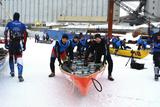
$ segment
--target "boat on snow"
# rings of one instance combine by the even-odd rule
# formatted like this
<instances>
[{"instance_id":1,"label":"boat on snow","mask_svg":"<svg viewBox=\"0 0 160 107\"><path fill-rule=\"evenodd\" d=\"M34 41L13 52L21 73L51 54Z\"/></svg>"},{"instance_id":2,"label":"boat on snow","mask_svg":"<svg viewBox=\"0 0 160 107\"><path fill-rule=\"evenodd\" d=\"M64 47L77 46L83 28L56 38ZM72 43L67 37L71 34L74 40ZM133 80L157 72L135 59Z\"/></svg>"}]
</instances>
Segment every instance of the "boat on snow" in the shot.
<instances>
[{"instance_id":1,"label":"boat on snow","mask_svg":"<svg viewBox=\"0 0 160 107\"><path fill-rule=\"evenodd\" d=\"M129 57L133 56L133 58L143 59L144 58L147 56L148 56L149 52L149 50L126 50L111 48L110 46L110 53L113 54L126 57ZM133 55L132 56L132 54L133 54Z\"/></svg>"},{"instance_id":2,"label":"boat on snow","mask_svg":"<svg viewBox=\"0 0 160 107\"><path fill-rule=\"evenodd\" d=\"M84 66L84 60L80 59L82 60L74 60L72 64L71 64L68 62L64 62L62 66L60 68L62 72L66 77L69 80L78 88L82 96L83 95L87 95L91 86L94 85L97 90L97 91L101 92L102 90L102 85L97 81L98 77L99 79L105 70L106 66L107 65L97 64L93 63L95 62L90 62L89 61L88 66ZM99 84L100 88L100 89L96 87L97 82Z\"/></svg>"}]
</instances>

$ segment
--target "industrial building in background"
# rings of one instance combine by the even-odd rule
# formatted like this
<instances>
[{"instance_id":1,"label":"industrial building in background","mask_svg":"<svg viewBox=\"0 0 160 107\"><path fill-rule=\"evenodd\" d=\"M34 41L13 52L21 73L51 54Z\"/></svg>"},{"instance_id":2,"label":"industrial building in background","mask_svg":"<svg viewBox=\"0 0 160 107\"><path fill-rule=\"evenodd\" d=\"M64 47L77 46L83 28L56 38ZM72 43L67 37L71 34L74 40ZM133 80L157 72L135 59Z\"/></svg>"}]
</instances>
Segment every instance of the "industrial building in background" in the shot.
<instances>
[{"instance_id":1,"label":"industrial building in background","mask_svg":"<svg viewBox=\"0 0 160 107\"><path fill-rule=\"evenodd\" d=\"M28 24L37 22L37 23L56 22L88 22L103 23L107 21L108 7L108 0L1 0L0 13L0 20L5 20L10 19L10 16L12 16L14 12L19 12L21 15L21 21L22 21ZM119 21L120 11L120 7L115 5L114 12L114 21Z\"/></svg>"},{"instance_id":2,"label":"industrial building in background","mask_svg":"<svg viewBox=\"0 0 160 107\"><path fill-rule=\"evenodd\" d=\"M25 22L27 24L34 24L38 25L47 23L48 22L77 22L98 23L105 23L107 22L108 14L108 5L109 0L0 0L0 25L1 23L5 23L10 19L11 19L14 12L19 12L21 15L21 21ZM134 25L139 25L147 22L147 20L151 19L151 21L160 21L160 11L159 13L160 7L159 8L160 2L160 0L114 0L114 9L113 13L114 13L113 17L113 21L116 22L126 22L130 24L131 26ZM139 2L139 6L134 10L130 7L125 4L124 2L129 2L132 1L137 1ZM124 17L120 17L120 8L121 8L128 12L129 15Z\"/></svg>"}]
</instances>

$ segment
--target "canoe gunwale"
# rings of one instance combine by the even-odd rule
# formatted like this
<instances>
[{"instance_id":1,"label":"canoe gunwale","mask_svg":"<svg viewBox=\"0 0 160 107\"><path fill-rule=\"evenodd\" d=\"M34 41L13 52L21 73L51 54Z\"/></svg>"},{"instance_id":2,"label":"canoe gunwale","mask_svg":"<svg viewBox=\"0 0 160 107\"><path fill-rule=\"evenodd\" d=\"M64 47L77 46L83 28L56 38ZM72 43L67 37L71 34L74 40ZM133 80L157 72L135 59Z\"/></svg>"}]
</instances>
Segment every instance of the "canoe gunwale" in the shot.
<instances>
[{"instance_id":1,"label":"canoe gunwale","mask_svg":"<svg viewBox=\"0 0 160 107\"><path fill-rule=\"evenodd\" d=\"M98 74L102 72L104 72L104 71L106 67L106 66L105 64L102 68L101 66L101 69L95 72L88 75L84 75L84 76L77 75L73 73L70 73L66 71L61 67L60 68L61 72L67 75L71 76L75 76L79 78L87 78L91 77L96 74Z\"/></svg>"},{"instance_id":2,"label":"canoe gunwale","mask_svg":"<svg viewBox=\"0 0 160 107\"><path fill-rule=\"evenodd\" d=\"M95 85L94 86L98 92L101 92L102 90L102 84L101 86L100 82L97 82L97 79L101 77L103 74L105 70L106 66L105 64L104 66L99 69L101 70L98 70L95 72L89 75L80 76L72 73L70 73L62 69L64 68L60 67L61 72L65 75L66 79L67 79L73 83L78 89L81 94L81 95L86 96L88 93L91 86L91 85ZM100 87L100 89L98 89L95 83L96 82L99 83Z\"/></svg>"}]
</instances>

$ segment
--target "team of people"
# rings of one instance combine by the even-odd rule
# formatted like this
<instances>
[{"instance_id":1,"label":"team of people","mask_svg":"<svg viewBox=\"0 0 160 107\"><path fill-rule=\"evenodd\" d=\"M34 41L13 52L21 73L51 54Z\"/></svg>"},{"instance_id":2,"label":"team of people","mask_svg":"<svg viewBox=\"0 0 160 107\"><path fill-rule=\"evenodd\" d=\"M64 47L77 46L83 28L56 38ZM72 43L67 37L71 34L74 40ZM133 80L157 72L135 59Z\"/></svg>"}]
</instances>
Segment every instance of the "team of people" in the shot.
<instances>
[{"instance_id":1,"label":"team of people","mask_svg":"<svg viewBox=\"0 0 160 107\"><path fill-rule=\"evenodd\" d=\"M84 65L88 66L87 65L89 60L91 60L95 62L95 63L99 63L106 64L106 60L108 63L108 78L110 81L114 81L114 79L112 76L113 67L113 63L109 50L109 44L107 39L106 38L102 38L100 34L97 34L88 38L81 33L77 36L76 34L70 41L67 34L63 34L61 40L56 41L51 53L50 61L50 65L51 73L48 77L54 77L55 75L55 60L58 59L59 65L63 65L62 64L64 60L70 60L70 61L74 60L74 50L76 46L77 48L78 58L80 58L84 57L85 60ZM4 31L5 37L5 48L9 50L9 60L10 74L13 78L15 76L14 65L17 64L18 72L18 78L20 82L24 81L23 75L22 77L23 71L23 58L22 60L23 52L26 48L27 36L26 25L19 21L20 17L20 13L15 13L13 16L13 21L9 22L6 26L5 33ZM160 67L160 31L159 33L153 34L153 58L155 66L154 68L155 70L155 79L157 79L159 75ZM126 43L126 39L122 40L121 40L117 37L113 37L112 40L113 47L117 49L121 48L122 49L127 49ZM145 48L146 50L146 44L142 39L141 37L137 42L139 51L142 46L144 50ZM103 61L101 61L102 57L103 56L104 56Z\"/></svg>"},{"instance_id":2,"label":"team of people","mask_svg":"<svg viewBox=\"0 0 160 107\"><path fill-rule=\"evenodd\" d=\"M108 79L112 81L114 80L112 76L113 64L113 62L111 56L109 52L109 48L106 47L109 47L104 39L102 39L100 34L96 34L94 38L89 39L85 38L85 36L81 33L80 32L79 36L74 36L74 38L70 40L68 40L68 36L67 34L63 34L62 39L58 41L56 41L55 45L53 47L51 55L50 63L51 75L50 73L49 77L54 77L55 75L55 62L56 58L58 59L59 63L59 65L62 65L62 61L66 60L66 59L72 61L74 58L74 53L73 51L76 46L77 46L77 50L78 56L76 57L83 58L81 57L85 56L85 65L87 66L86 62L87 64L89 54L91 54L95 56L92 61L94 61L96 63L100 63L106 64L106 60L107 61L109 66L108 67ZM102 55L103 56L104 56L102 63L101 61ZM68 59L67 58L68 55Z\"/></svg>"}]
</instances>

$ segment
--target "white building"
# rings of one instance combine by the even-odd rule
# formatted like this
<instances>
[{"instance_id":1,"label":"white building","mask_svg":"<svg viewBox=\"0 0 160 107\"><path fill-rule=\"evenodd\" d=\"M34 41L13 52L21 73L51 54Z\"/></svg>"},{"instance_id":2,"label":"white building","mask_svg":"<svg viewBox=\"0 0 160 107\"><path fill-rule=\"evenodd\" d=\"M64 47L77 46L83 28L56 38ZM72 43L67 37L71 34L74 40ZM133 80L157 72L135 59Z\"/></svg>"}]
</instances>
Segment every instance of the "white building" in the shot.
<instances>
[{"instance_id":1,"label":"white building","mask_svg":"<svg viewBox=\"0 0 160 107\"><path fill-rule=\"evenodd\" d=\"M152 18L160 17L160 0L147 0L147 5L146 3L145 10L147 10L150 14L151 12L151 15L147 14L145 15ZM156 17L153 17L154 16ZM160 20L159 19L159 21L160 21Z\"/></svg>"},{"instance_id":2,"label":"white building","mask_svg":"<svg viewBox=\"0 0 160 107\"><path fill-rule=\"evenodd\" d=\"M43 22L56 22L59 18L61 16L69 17L68 16L74 19L76 19L77 18L86 20L86 21L94 18L94 17L99 18L99 20L105 21L107 20L108 6L108 0L2 0L2 6L0 6L0 20L4 20L9 19L9 14L12 18L13 13L15 12L19 12L21 15L21 21L22 21L26 23L35 23L36 21ZM114 20L117 21L119 18L119 11L120 11L119 7L116 7L115 10Z\"/></svg>"}]
</instances>

